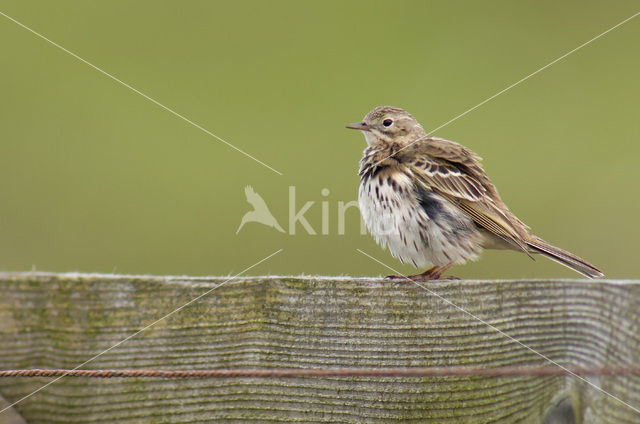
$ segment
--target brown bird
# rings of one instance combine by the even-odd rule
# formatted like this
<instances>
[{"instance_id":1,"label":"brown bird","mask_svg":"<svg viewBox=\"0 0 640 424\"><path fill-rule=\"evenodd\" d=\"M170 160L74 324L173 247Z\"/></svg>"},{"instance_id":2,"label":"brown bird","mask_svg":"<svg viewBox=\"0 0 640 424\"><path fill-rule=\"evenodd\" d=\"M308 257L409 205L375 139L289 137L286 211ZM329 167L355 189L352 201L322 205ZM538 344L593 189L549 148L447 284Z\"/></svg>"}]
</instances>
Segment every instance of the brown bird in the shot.
<instances>
[{"instance_id":1,"label":"brown bird","mask_svg":"<svg viewBox=\"0 0 640 424\"><path fill-rule=\"evenodd\" d=\"M388 106L380 106L368 113L361 122L347 125L347 128L363 131L367 144L360 163L359 206L366 225L378 243L383 247L388 246L391 253L403 263L408 262L417 267L430 267L426 272L409 277L418 280L443 279L442 274L453 265L477 259L483 248L517 250L529 255L541 254L590 278L602 277L603 273L587 262L571 253L549 244L529 231L529 227L516 217L507 207L483 169L478 155L458 143L439 138L428 136L414 117L402 109Z\"/></svg>"}]
</instances>

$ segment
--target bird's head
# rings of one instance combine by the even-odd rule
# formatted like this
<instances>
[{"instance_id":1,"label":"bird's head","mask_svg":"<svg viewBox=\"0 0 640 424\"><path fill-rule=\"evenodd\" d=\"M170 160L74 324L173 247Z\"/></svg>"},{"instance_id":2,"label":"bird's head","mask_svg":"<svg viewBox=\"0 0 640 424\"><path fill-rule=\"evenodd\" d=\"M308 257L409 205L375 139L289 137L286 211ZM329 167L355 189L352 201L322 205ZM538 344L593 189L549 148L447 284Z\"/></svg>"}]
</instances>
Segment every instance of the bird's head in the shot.
<instances>
[{"instance_id":1,"label":"bird's head","mask_svg":"<svg viewBox=\"0 0 640 424\"><path fill-rule=\"evenodd\" d=\"M359 130L363 132L368 145L385 144L393 143L403 147L413 142L419 138L425 135L424 129L411 114L402 109L390 106L380 106L375 108L366 115L361 122L350 124L346 126L346 128Z\"/></svg>"}]
</instances>

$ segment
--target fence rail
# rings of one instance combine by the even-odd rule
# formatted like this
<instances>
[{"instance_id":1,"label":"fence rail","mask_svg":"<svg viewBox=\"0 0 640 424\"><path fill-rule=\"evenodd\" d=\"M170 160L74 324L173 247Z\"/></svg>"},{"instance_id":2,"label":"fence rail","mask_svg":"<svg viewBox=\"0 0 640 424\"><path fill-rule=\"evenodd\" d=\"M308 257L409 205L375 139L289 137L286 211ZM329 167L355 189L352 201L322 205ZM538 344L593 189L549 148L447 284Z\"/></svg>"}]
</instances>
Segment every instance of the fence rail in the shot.
<instances>
[{"instance_id":1,"label":"fence rail","mask_svg":"<svg viewBox=\"0 0 640 424\"><path fill-rule=\"evenodd\" d=\"M77 369L80 365L225 280L221 278L204 278L32 273L0 273L0 393L11 404L51 381L51 385L12 407L29 423L68 422L247 422L286 421L307 422L632 423L640 423L640 281L452 281L424 283L432 293L413 285L398 285L377 279L318 277L256 277L235 279ZM434 294L448 300L468 313L450 305ZM70 377L120 377L96 379Z\"/></svg>"}]
</instances>

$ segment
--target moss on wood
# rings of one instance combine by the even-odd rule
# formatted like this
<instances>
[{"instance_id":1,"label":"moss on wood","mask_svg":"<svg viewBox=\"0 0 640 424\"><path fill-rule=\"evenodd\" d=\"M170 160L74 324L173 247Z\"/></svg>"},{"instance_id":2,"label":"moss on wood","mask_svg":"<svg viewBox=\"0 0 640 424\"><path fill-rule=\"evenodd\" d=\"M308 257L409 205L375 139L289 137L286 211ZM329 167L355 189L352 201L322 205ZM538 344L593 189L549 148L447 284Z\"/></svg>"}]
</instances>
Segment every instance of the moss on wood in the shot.
<instances>
[{"instance_id":1,"label":"moss on wood","mask_svg":"<svg viewBox=\"0 0 640 424\"><path fill-rule=\"evenodd\" d=\"M320 277L256 277L235 279L115 349L94 360L84 368L138 368L193 369L250 367L369 367L546 364L543 358L414 284L397 286L385 280ZM548 377L329 378L164 380L154 379L102 379L64 378L15 407L29 423L120 422L198 422L206 420L237 422L335 422L542 423L556 405L557 417L570 405L578 423L636 423L640 417L631 409L571 376ZM199 278L27 273L0 273L0 368L72 368L225 280L221 278ZM640 362L640 283L632 281L566 281L456 281L424 283L428 289L562 365L609 365ZM635 376L606 376L588 380L633 406L640 409L640 378ZM18 399L51 380L39 378L12 378L0 380L0 393L10 401Z\"/></svg>"}]
</instances>

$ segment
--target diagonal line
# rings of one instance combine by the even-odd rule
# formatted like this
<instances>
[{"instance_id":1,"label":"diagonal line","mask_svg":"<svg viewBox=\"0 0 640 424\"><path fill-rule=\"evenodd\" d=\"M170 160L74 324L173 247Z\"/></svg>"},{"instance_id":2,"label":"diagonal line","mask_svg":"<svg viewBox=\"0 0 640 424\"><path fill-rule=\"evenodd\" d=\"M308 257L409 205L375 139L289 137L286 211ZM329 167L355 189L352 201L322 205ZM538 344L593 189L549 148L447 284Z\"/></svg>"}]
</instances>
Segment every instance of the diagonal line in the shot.
<instances>
[{"instance_id":1,"label":"diagonal line","mask_svg":"<svg viewBox=\"0 0 640 424\"><path fill-rule=\"evenodd\" d=\"M547 356L539 352L506 333L495 326L454 303L446 298L431 290L422 284L401 273L384 263L363 251L359 249L355 249L360 253L364 255L395 273L425 290L430 294L436 297L483 324L487 326L501 335L516 343L554 365L558 367L567 373L577 378L604 394L607 395L640 414L640 409L637 408L625 402L616 396L606 391L567 368L561 365Z\"/></svg>"},{"instance_id":2,"label":"diagonal line","mask_svg":"<svg viewBox=\"0 0 640 424\"><path fill-rule=\"evenodd\" d=\"M72 52L18 21L4 13L0 10L1 15L40 38L51 44L61 50L77 59L127 88L181 119L212 137L216 139L249 158L278 174L282 176L282 173L241 149L213 133L179 113L140 91L109 73Z\"/></svg>"},{"instance_id":3,"label":"diagonal line","mask_svg":"<svg viewBox=\"0 0 640 424\"><path fill-rule=\"evenodd\" d=\"M246 272L273 257L284 250L280 249L264 258L231 277L214 287L196 297L179 307L135 332L103 351L99 353L60 376L25 396L7 406L0 411L0 414L35 394L68 375L69 372L77 370L92 361L114 349L122 344L153 326L185 308L190 305Z\"/></svg>"},{"instance_id":4,"label":"diagonal line","mask_svg":"<svg viewBox=\"0 0 640 424\"><path fill-rule=\"evenodd\" d=\"M479 103L434 129L428 132L426 136L420 137L409 144L401 148L394 153L395 154L409 147L428 136L448 125L478 108L525 81L542 71L546 69L570 55L586 46L610 32L638 16L640 12L638 12L629 17L603 32L587 41L570 51L559 57L533 72ZM374 166L376 166L393 155L390 155L377 162Z\"/></svg>"}]
</instances>

